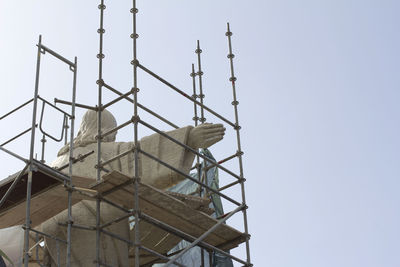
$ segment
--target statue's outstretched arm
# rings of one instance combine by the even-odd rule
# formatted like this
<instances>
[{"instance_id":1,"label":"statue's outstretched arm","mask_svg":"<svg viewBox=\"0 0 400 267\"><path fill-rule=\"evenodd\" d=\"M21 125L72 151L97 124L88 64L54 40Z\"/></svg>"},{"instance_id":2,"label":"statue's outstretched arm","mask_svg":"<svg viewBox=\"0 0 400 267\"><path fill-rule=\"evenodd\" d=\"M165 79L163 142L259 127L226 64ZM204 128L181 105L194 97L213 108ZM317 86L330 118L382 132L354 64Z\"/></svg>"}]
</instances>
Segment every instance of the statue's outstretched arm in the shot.
<instances>
[{"instance_id":1,"label":"statue's outstretched arm","mask_svg":"<svg viewBox=\"0 0 400 267\"><path fill-rule=\"evenodd\" d=\"M226 129L224 128L222 124L217 124L205 123L195 127L190 131L188 141L188 145L193 148L195 149L202 148L207 148L223 139L224 134Z\"/></svg>"}]
</instances>

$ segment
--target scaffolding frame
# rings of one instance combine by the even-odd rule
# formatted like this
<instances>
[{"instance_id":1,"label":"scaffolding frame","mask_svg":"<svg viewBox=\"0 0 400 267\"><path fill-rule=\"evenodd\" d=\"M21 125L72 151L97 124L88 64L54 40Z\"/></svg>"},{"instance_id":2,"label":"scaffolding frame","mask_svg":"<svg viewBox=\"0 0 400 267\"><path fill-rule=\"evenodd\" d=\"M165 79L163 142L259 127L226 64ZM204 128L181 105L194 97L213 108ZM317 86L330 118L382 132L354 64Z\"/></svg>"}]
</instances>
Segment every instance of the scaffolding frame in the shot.
<instances>
[{"instance_id":1,"label":"scaffolding frame","mask_svg":"<svg viewBox=\"0 0 400 267\"><path fill-rule=\"evenodd\" d=\"M28 172L26 200L25 238L24 259L24 266L28 267L31 250L35 247L37 259L38 253L39 236L51 238L57 240L57 264L60 265L59 250L59 243L67 244L66 266L71 266L71 235L72 227L96 232L96 258L93 262L98 266L111 266L101 261L100 255L101 235L107 235L122 241L135 248L135 266L140 266L140 250L143 250L167 262L166 266L176 265L183 266L176 261L194 246L200 246L202 255L201 266L205 264L204 251L208 251L211 259L211 252L217 252L247 267L251 266L247 212L247 207L245 195L245 183L240 136L240 127L238 115L238 103L236 93L236 79L234 72L231 32L229 23L227 24L228 54L231 75L229 79L232 85L234 116L234 123L204 104L204 95L202 79L203 73L201 63L201 50L199 40L196 48L198 72L193 63L190 75L193 81L193 94L190 96L139 62L137 54L137 40L139 36L136 30L138 10L136 4L136 0L132 0L132 7L130 11L132 15L132 68L133 84L132 89L124 94L103 81L103 60L105 56L103 52L104 18L105 5L104 0L100 0L98 7L100 11L99 39L98 66L98 102L96 107L76 103L77 58L71 61L42 44L42 39L39 35L36 69L35 89L33 98L1 117L0 121L28 104L33 103L32 127L0 145L0 150L25 162L25 166L15 179L0 202L0 208L12 192L24 173ZM198 184L200 197L215 194L236 206L236 208L218 219L217 223L197 238L153 217L141 211L139 200L139 154L155 161L197 184ZM91 226L74 224L72 210L72 192L80 190L73 185L73 164L95 152L90 152L77 158L73 157L73 144L76 107L96 111L98 123L97 134L97 174L96 181L101 181L102 173L110 172L104 166L113 161L132 153L134 154L134 175L129 182L120 186L134 185L133 199L134 203L134 210L129 210L116 203L106 199L107 194L97 194L96 199L96 226ZM230 126L236 132L237 152L217 162L213 161L187 145L180 142L143 120L139 116L139 108L163 122L176 129L177 125L138 102L138 68L193 103L194 107L194 126L205 123L206 119L204 115L205 111ZM30 211L32 180L32 175L35 170L43 171L55 179L62 182L66 189L67 199L68 220L59 227L67 227L67 239L63 240L31 228ZM216 190L208 186L205 174L196 179L156 157L139 148L139 124L166 138L196 155L196 163L194 167L200 174L200 158L206 163L206 170L215 167L233 177L237 180ZM72 99L68 101L55 98L53 102L71 106L71 112L68 113L39 96L39 83L41 54L48 53L68 65L73 74ZM246 247L246 259L241 259L203 241L208 236L222 224L238 212L242 212ZM189 246L173 255L163 255L140 244L139 220L147 222L187 241L192 242ZM101 144L104 137L133 123L134 129L134 148L117 155L107 161L101 162ZM131 119L106 132L101 131L101 114L104 109L124 100L133 103L133 115ZM58 142L63 140L67 145L68 128L70 137L69 152L69 164L55 170L45 164L44 157L46 137ZM42 126L45 104L50 106L64 115L60 139L45 132ZM128 240L104 229L108 226L132 216L134 217L135 225L135 240ZM29 159L26 159L3 147L28 132L31 132L31 138ZM101 224L100 206L101 202L107 203L125 212L125 215L108 222ZM34 150L35 134L37 126L37 111L38 101L42 101L42 108L39 128L43 135L42 140L42 153L40 162L34 158ZM241 191L241 203L223 193L221 191L239 184ZM239 162L239 175L222 166L222 164L236 158ZM103 92L104 88L116 94L117 98L103 105ZM30 232L36 233L36 244L30 249L29 245ZM196 77L198 78L199 95L196 91ZM68 167L68 176L60 171ZM198 108L200 108L200 117L198 117Z\"/></svg>"}]
</instances>

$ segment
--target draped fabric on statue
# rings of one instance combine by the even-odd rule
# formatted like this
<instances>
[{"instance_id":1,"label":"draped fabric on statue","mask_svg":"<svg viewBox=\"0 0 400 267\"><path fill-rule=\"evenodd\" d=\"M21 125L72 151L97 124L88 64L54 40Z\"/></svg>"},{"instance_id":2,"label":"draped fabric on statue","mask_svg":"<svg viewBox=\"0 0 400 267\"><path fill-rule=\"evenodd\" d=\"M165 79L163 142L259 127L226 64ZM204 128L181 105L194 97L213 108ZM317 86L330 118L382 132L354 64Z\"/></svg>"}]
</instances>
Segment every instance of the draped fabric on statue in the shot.
<instances>
[{"instance_id":1,"label":"draped fabric on statue","mask_svg":"<svg viewBox=\"0 0 400 267\"><path fill-rule=\"evenodd\" d=\"M187 174L188 174L194 159L194 154L159 134L154 134L140 140L140 148L144 151ZM185 178L172 170L140 154L139 161L139 175L142 182L160 189L168 188L180 182ZM77 267L92 266L96 256L95 250L96 238L95 231L82 230L73 228L72 233L72 249L71 256L72 266ZM100 252L102 261L112 266L129 266L128 255L128 247L126 243L102 234ZM97 152L97 143L91 143L74 149L74 158L92 151L96 152L73 166L73 175L96 178ZM96 202L85 200L74 205L72 209L72 215L75 224L80 225L94 226L96 222ZM67 228L63 226L67 221L67 209L44 223L41 227L43 231L64 240L67 236ZM104 142L101 147L101 158L103 162L134 148L134 142ZM46 237L46 244L48 252L48 264L55 267L59 258L61 266L65 266L66 256L66 246L61 243L57 244L55 240ZM105 169L119 171L129 176L134 177L134 153L130 153L104 166ZM102 224L124 215L123 212L103 202L100 211ZM129 240L129 227L127 219L106 228L106 230L119 235ZM180 142L186 144L192 126L174 130L166 133ZM52 164L53 167L60 167L68 162L69 153L65 153L57 158ZM59 245L59 254L56 253Z\"/></svg>"}]
</instances>

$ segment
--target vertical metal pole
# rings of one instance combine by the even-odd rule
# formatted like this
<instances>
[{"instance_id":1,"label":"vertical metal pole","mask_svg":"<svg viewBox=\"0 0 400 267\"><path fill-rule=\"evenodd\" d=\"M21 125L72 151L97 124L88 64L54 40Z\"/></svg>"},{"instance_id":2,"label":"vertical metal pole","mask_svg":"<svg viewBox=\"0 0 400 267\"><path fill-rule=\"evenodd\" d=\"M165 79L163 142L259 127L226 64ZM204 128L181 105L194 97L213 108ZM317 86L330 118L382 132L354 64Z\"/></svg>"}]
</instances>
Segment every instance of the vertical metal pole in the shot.
<instances>
[{"instance_id":1,"label":"vertical metal pole","mask_svg":"<svg viewBox=\"0 0 400 267\"><path fill-rule=\"evenodd\" d=\"M72 191L70 188L72 187L73 165L73 151L74 147L73 145L74 133L75 113L76 91L77 64L77 58L76 56L74 61L73 76L73 91L72 95L71 116L71 124L69 150L69 174L70 180L68 183L68 220L67 225L68 223L67 230L67 260L66 258L67 267L70 267L71 261L71 233L73 221L72 214ZM68 182L64 182L65 185Z\"/></svg>"},{"instance_id":2,"label":"vertical metal pole","mask_svg":"<svg viewBox=\"0 0 400 267\"><path fill-rule=\"evenodd\" d=\"M196 55L197 53L198 65L198 72L197 74L199 78L199 85L200 95L199 93L200 102L203 106L203 100L205 96L203 93L202 83L202 79L203 73L201 67L201 58L200 53L201 55L202 51L200 48L200 42L201 41L197 40L197 48L195 51ZM203 123L207 120L205 118L204 115L204 109L201 105L201 115L200 122Z\"/></svg>"},{"instance_id":3,"label":"vertical metal pole","mask_svg":"<svg viewBox=\"0 0 400 267\"><path fill-rule=\"evenodd\" d=\"M132 0L132 7L131 11L132 15L132 24L133 32L131 36L133 41L132 45L133 53L133 58L132 62L133 68L133 80L134 102L134 119L135 117L134 126L134 144L136 149L138 146L138 104L137 95L139 90L137 86L137 67L139 63L137 59L137 41L138 35L136 29L136 17L138 10L136 7L136 0ZM134 154L134 194L135 228L135 242L134 240L135 248L135 267L140 267L140 255L139 251L140 247L139 215L140 211L139 202L139 198L138 194L139 190L139 168L138 151L139 150L135 149Z\"/></svg>"},{"instance_id":4,"label":"vertical metal pole","mask_svg":"<svg viewBox=\"0 0 400 267\"><path fill-rule=\"evenodd\" d=\"M200 95L199 93L200 102L202 105L200 110L201 114L200 121L202 125L206 120L205 116L204 118L204 114L203 101L205 96L203 92L202 80L203 72L201 66L201 55L202 51L200 47L200 42L201 41L197 40L197 48L195 51L195 52L197 55L198 68L198 72L197 74L199 78L199 87ZM204 181L208 186L207 177L206 175L205 175L201 177L203 178L204 176ZM202 192L203 190L201 187L200 189L200 196L202 196ZM205 192L206 196L208 194L208 190L206 189L205 188Z\"/></svg>"},{"instance_id":5,"label":"vertical metal pole","mask_svg":"<svg viewBox=\"0 0 400 267\"><path fill-rule=\"evenodd\" d=\"M65 121L64 129L65 135L64 144L65 146L68 142L68 127L69 129L68 122L68 118L66 118ZM65 114L64 116L66 116Z\"/></svg>"},{"instance_id":6,"label":"vertical metal pole","mask_svg":"<svg viewBox=\"0 0 400 267\"><path fill-rule=\"evenodd\" d=\"M227 57L229 58L230 64L231 76L229 80L231 81L232 85L233 96L233 100L232 105L234 106L235 120L235 127L237 139L238 154L240 174L240 179L242 198L242 202L245 207L242 211L243 213L244 227L245 233L248 237L248 228L246 203L245 194L244 180L243 168L242 155L243 153L241 149L240 134L240 130L238 114L238 109L237 107L239 103L236 96L236 87L235 83L237 79L234 74L234 70L233 61L234 55L232 52L232 43L231 38L232 34L229 23L227 23L227 30L226 35L228 38L229 53ZM250 256L249 239L246 239L246 246L247 262L250 266Z\"/></svg>"},{"instance_id":7,"label":"vertical metal pole","mask_svg":"<svg viewBox=\"0 0 400 267\"><path fill-rule=\"evenodd\" d=\"M29 259L29 234L31 221L30 220L30 209L32 181L33 167L32 161L33 163L34 148L36 123L37 107L38 96L39 80L40 67L41 49L41 36L40 34L39 39L37 57L36 71L35 86L33 108L31 138L30 151L30 155L29 159L30 165L29 169L27 186L26 205L25 239L24 256L24 267L28 267Z\"/></svg>"},{"instance_id":8,"label":"vertical metal pole","mask_svg":"<svg viewBox=\"0 0 400 267\"><path fill-rule=\"evenodd\" d=\"M61 266L60 265L60 249L59 242L60 241L56 240L56 248L57 254L56 252L57 256L56 254L57 260L57 267Z\"/></svg>"},{"instance_id":9,"label":"vertical metal pole","mask_svg":"<svg viewBox=\"0 0 400 267\"><path fill-rule=\"evenodd\" d=\"M45 163L44 155L45 153L45 147L46 139L44 133L41 140L42 145L41 158L40 162L43 163Z\"/></svg>"},{"instance_id":10,"label":"vertical metal pole","mask_svg":"<svg viewBox=\"0 0 400 267\"><path fill-rule=\"evenodd\" d=\"M196 76L194 64L192 64L192 71L190 75L192 77L193 89L193 93L192 98L196 100L198 96L196 90ZM200 175L201 171L200 160L198 155L196 155L196 164L197 176L200 182L201 178ZM193 118L195 126L198 126L199 116L198 118L197 111L197 105L194 101L194 116ZM200 197L202 193L202 188L200 185L200 193Z\"/></svg>"},{"instance_id":11,"label":"vertical metal pole","mask_svg":"<svg viewBox=\"0 0 400 267\"><path fill-rule=\"evenodd\" d=\"M100 0L102 1L98 7L100 10L100 26L97 31L99 34L99 53L96 55L99 60L99 68L97 84L98 84L98 92L97 129L98 138L97 139L97 181L100 181L101 177L101 168L99 167L101 162L101 123L102 101L102 96L103 78L102 80L103 62L104 55L103 52L103 35L105 31L103 27L104 11L106 7L104 4L104 0ZM101 233L100 228L100 200L98 197L96 200L96 266L100 267L100 237Z\"/></svg>"},{"instance_id":12,"label":"vertical metal pole","mask_svg":"<svg viewBox=\"0 0 400 267\"><path fill-rule=\"evenodd\" d=\"M197 97L196 88L196 81L195 76L196 76L194 64L192 64L192 71L190 75L192 77L193 87L193 93L192 98L195 100L196 100L198 96ZM195 101L194 103L194 116L193 118L195 126L199 125L198 124L198 121L199 119L197 115L197 105Z\"/></svg>"}]
</instances>

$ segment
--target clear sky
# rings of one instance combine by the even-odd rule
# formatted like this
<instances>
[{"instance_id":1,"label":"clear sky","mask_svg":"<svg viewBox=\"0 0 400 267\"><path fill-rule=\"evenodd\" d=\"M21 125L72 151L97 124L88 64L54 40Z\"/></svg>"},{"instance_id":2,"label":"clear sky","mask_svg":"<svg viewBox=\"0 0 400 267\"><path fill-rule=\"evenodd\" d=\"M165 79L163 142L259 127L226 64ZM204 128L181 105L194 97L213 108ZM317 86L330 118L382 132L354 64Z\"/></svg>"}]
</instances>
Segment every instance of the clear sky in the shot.
<instances>
[{"instance_id":1,"label":"clear sky","mask_svg":"<svg viewBox=\"0 0 400 267\"><path fill-rule=\"evenodd\" d=\"M255 266L278 267L400 267L400 163L400 119L400 74L399 1L344 0L282 0L252 1L220 0L216 1L138 0L138 57L141 63L191 95L191 64L196 62L194 51L197 39L201 40L204 78L205 103L233 121L232 93L229 81L229 67L227 58L226 21L231 22L236 74L244 161L251 241L251 258ZM39 34L43 34L43 43L68 58L79 57L78 102L95 106L97 102L97 80L98 26L98 1L0 0L0 60L1 100L0 115L33 96L37 40ZM106 1L104 80L125 93L132 87L131 57L131 32L130 1ZM181 126L192 124L193 106L140 71L139 82L139 101L161 113ZM65 66L46 55L43 61L40 94L51 101L54 97L70 99L71 74ZM22 113L0 122L0 143L30 127L30 109L24 109ZM236 152L234 133L230 130L224 141L211 149L219 160ZM19 169L22 165L1 153L1 176L5 177ZM125 103L111 109L120 124L131 117L133 107ZM46 129L57 136L61 122L54 112L46 112ZM29 138L25 137L6 147L26 156ZM60 145L48 143L46 161L52 161ZM118 140L132 141L132 131L127 129L119 134ZM241 216L236 216L229 223L241 229ZM221 184L233 181L221 172ZM229 194L240 200L239 190L230 190ZM243 257L244 249L240 247L232 252ZM219 122L213 117L206 113L207 122ZM111 100L116 96L106 93L105 99ZM237 161L229 165L237 172ZM78 124L84 111L78 110ZM161 129L169 130L168 126L160 124ZM226 203L226 211L233 208ZM151 134L144 129L142 135Z\"/></svg>"}]
</instances>

